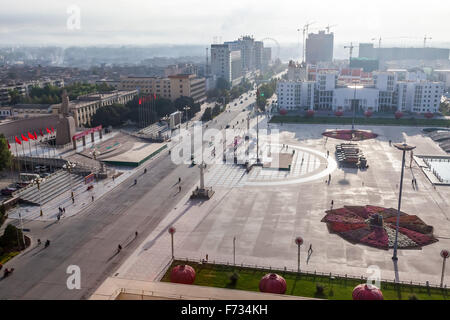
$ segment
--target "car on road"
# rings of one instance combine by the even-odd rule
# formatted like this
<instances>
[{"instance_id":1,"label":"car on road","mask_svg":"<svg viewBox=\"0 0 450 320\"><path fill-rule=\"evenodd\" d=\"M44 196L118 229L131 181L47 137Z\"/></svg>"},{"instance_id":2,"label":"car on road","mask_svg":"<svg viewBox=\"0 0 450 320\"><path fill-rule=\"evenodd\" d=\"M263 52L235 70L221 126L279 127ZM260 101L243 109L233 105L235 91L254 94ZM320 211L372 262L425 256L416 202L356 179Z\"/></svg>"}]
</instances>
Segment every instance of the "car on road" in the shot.
<instances>
[{"instance_id":1,"label":"car on road","mask_svg":"<svg viewBox=\"0 0 450 320\"><path fill-rule=\"evenodd\" d=\"M237 103L235 103L234 106L237 106Z\"/></svg>"},{"instance_id":2,"label":"car on road","mask_svg":"<svg viewBox=\"0 0 450 320\"><path fill-rule=\"evenodd\" d=\"M243 101L240 101L240 104L243 104Z\"/></svg>"},{"instance_id":3,"label":"car on road","mask_svg":"<svg viewBox=\"0 0 450 320\"><path fill-rule=\"evenodd\" d=\"M3 195L10 195L17 190L16 188L8 187L3 189L2 188L1 193Z\"/></svg>"},{"instance_id":4,"label":"car on road","mask_svg":"<svg viewBox=\"0 0 450 320\"><path fill-rule=\"evenodd\" d=\"M225 129L228 129L230 126L231 125L226 125Z\"/></svg>"}]
</instances>

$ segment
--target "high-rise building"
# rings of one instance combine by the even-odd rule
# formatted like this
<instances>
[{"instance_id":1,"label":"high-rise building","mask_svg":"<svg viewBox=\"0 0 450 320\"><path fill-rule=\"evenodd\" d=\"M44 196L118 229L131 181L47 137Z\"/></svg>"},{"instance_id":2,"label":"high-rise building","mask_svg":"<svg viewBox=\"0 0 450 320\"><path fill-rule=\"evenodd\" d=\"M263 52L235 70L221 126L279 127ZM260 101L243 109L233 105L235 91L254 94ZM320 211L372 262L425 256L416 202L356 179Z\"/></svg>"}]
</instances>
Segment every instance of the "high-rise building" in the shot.
<instances>
[{"instance_id":1,"label":"high-rise building","mask_svg":"<svg viewBox=\"0 0 450 320\"><path fill-rule=\"evenodd\" d=\"M236 48L231 45L225 44L212 44L211 47L211 74L217 78L223 78L227 81L232 85L239 83L242 78L242 71L241 50L232 50Z\"/></svg>"},{"instance_id":2,"label":"high-rise building","mask_svg":"<svg viewBox=\"0 0 450 320\"><path fill-rule=\"evenodd\" d=\"M409 60L449 60L450 49L440 48L411 48L393 47L389 48L387 47L375 48L373 44L365 43L361 43L359 46L359 58L377 59L381 61Z\"/></svg>"},{"instance_id":3,"label":"high-rise building","mask_svg":"<svg viewBox=\"0 0 450 320\"><path fill-rule=\"evenodd\" d=\"M334 33L325 33L325 31L321 31L317 34L310 33L306 41L306 64L316 64L320 62L331 62L333 59Z\"/></svg>"}]
</instances>

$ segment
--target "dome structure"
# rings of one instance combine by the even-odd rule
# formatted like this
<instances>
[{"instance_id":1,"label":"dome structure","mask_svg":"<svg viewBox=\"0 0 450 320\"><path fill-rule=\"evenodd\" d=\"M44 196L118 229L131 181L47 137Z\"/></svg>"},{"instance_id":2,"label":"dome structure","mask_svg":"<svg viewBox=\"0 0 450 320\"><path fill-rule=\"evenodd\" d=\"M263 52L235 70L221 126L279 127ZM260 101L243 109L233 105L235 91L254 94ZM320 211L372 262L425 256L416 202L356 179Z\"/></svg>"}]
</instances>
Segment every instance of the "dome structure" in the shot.
<instances>
[{"instance_id":1,"label":"dome structure","mask_svg":"<svg viewBox=\"0 0 450 320\"><path fill-rule=\"evenodd\" d=\"M383 295L380 289L373 285L367 284L360 284L354 288L352 295L353 300L384 300Z\"/></svg>"},{"instance_id":2,"label":"dome structure","mask_svg":"<svg viewBox=\"0 0 450 320\"><path fill-rule=\"evenodd\" d=\"M280 109L279 113L282 115L286 115L288 112L285 108L281 108L283 109Z\"/></svg>"},{"instance_id":3,"label":"dome structure","mask_svg":"<svg viewBox=\"0 0 450 320\"><path fill-rule=\"evenodd\" d=\"M189 284L193 284L195 280L196 273L194 269L191 266L187 265L178 265L172 269L170 276L170 281L173 283Z\"/></svg>"},{"instance_id":4,"label":"dome structure","mask_svg":"<svg viewBox=\"0 0 450 320\"><path fill-rule=\"evenodd\" d=\"M398 112L394 112L396 113L394 114L396 119L399 119L403 117L403 113L400 111L396 111Z\"/></svg>"},{"instance_id":5,"label":"dome structure","mask_svg":"<svg viewBox=\"0 0 450 320\"><path fill-rule=\"evenodd\" d=\"M313 117L315 113L315 111L313 110L309 110L306 112L306 116L309 117Z\"/></svg>"},{"instance_id":6,"label":"dome structure","mask_svg":"<svg viewBox=\"0 0 450 320\"><path fill-rule=\"evenodd\" d=\"M261 280L259 284L259 288L261 292L279 294L284 294L286 291L287 286L286 283L285 279L277 274L273 273L264 276Z\"/></svg>"},{"instance_id":7,"label":"dome structure","mask_svg":"<svg viewBox=\"0 0 450 320\"><path fill-rule=\"evenodd\" d=\"M372 116L373 114L374 113L370 110L368 110L364 112L364 115L368 118Z\"/></svg>"}]
</instances>

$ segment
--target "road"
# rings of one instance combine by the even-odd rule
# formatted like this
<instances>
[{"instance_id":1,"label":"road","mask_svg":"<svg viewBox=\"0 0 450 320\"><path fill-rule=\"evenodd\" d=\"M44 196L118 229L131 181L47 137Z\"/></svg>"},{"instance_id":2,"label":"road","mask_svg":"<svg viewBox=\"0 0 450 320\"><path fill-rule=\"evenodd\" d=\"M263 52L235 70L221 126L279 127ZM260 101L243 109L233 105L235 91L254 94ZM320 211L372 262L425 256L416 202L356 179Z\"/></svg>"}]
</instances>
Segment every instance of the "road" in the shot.
<instances>
[{"instance_id":1,"label":"road","mask_svg":"<svg viewBox=\"0 0 450 320\"><path fill-rule=\"evenodd\" d=\"M56 222L44 222L28 221L24 226L32 230L32 239L51 240L50 247L44 248L34 243L28 251L10 261L6 267L15 269L14 274L8 278L0 280L0 299L87 299L104 280L115 272L120 265L154 229L182 198L199 180L199 171L197 167L173 164L166 150L161 156L153 160L147 166L148 173L143 174L144 166L136 174L96 201L89 207L74 217ZM231 102L231 112L225 112L209 123L209 127L221 129L242 113L242 109L254 101L254 96L235 107ZM81 289L68 290L66 283L68 278L67 268L72 265L79 266L81 273ZM178 177L181 177L182 192L178 192ZM119 243L123 248L120 253L116 253ZM138 181L137 185L132 185L136 176ZM138 237L134 235L138 230Z\"/></svg>"}]
</instances>

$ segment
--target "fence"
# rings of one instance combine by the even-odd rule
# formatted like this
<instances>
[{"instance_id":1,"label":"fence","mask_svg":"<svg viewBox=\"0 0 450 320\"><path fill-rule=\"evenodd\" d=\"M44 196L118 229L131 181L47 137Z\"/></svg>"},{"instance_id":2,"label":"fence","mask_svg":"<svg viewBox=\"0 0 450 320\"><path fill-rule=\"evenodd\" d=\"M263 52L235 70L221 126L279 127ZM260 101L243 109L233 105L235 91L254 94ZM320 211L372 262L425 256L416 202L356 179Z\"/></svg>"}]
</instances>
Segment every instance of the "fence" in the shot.
<instances>
[{"instance_id":1,"label":"fence","mask_svg":"<svg viewBox=\"0 0 450 320\"><path fill-rule=\"evenodd\" d=\"M182 261L195 263L207 265L212 265L228 267L236 267L256 269L258 270L265 271L281 272L298 273L297 270L284 267L283 270L277 267L267 266L252 264L234 264L227 261L217 261L213 260L213 262L207 261L203 259L175 258L175 256L174 261ZM358 280L362 282L367 282L368 278L361 275L360 277L353 275L334 273L330 272L326 273L314 270L314 272L305 270L301 270L300 274L308 276L319 276L333 278L331 277L338 278L348 280ZM443 288L439 286L441 285L432 284L428 281L424 283L412 281L400 281L396 282L395 279L391 280L385 279L379 279L382 284L385 285L399 286L397 285L416 286L437 289L448 289L446 284ZM161 270L162 275L159 279L155 279L155 281L160 281L169 268L173 261L171 260L165 268L163 273Z\"/></svg>"}]
</instances>

